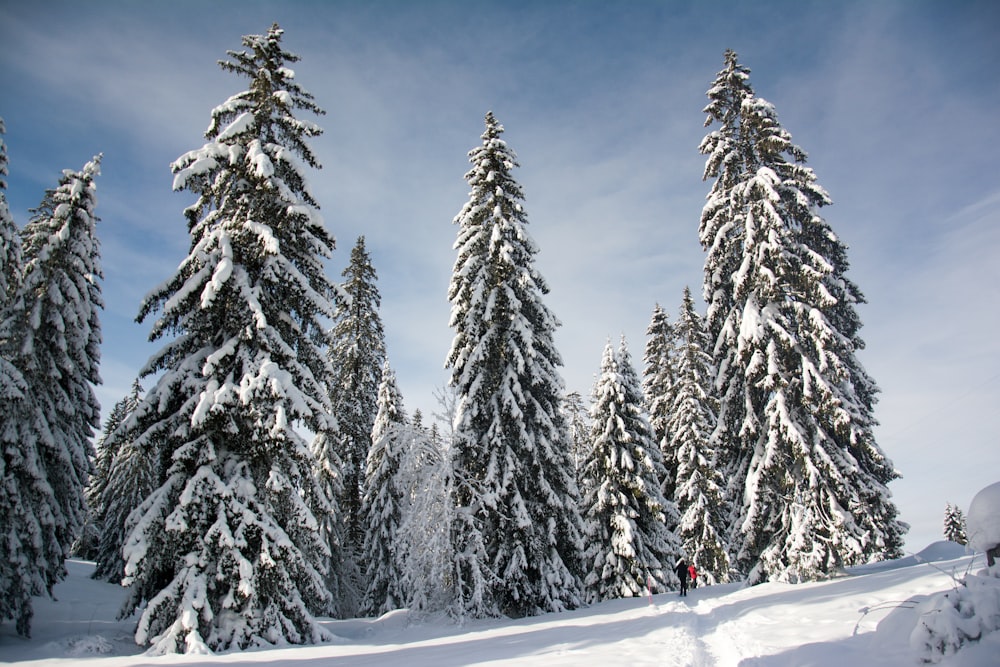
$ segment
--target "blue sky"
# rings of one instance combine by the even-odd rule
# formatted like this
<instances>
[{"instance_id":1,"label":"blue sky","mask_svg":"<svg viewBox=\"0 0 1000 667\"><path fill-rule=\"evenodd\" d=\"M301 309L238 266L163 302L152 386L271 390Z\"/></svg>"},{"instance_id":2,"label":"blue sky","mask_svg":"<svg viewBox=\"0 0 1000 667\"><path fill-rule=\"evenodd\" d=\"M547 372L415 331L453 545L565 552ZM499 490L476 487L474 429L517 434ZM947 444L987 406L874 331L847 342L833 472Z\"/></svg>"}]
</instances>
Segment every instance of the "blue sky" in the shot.
<instances>
[{"instance_id":1,"label":"blue sky","mask_svg":"<svg viewBox=\"0 0 1000 667\"><path fill-rule=\"evenodd\" d=\"M184 210L191 195L171 192L170 162L202 144L211 109L246 84L215 65L246 34L265 32L275 20L285 29L285 47L298 54L297 79L327 112L314 148L323 166L310 180L339 248L329 270L338 277L358 236L365 235L379 278L390 357L409 409L436 410L433 393L448 380L442 366L451 340L446 293L454 258L452 220L466 201L467 152L479 143L486 111L494 110L522 164L515 174L525 191L531 232L542 249L536 265L552 287L546 303L564 323L557 336L567 388L589 395L606 339L626 335L635 361L640 361L654 303L675 314L685 285L700 295L704 256L697 241L698 218L710 185L702 180L705 93L728 47L738 51L758 95L770 101L835 202L823 214L850 247L851 276L865 294L862 362L881 387L879 441L904 477L891 485L903 519L913 524L907 546L916 550L940 536L945 502L967 506L975 491L1000 478L1000 150L999 3L958 0L853 2L767 1L394 2L140 1L40 2L0 4L0 113L7 125L10 208L21 225L63 168L79 168L96 153L104 153L98 189L105 300L101 400L106 410L127 391L138 369L157 347L146 341L151 325L134 323L142 297L171 274L188 250Z\"/></svg>"}]
</instances>

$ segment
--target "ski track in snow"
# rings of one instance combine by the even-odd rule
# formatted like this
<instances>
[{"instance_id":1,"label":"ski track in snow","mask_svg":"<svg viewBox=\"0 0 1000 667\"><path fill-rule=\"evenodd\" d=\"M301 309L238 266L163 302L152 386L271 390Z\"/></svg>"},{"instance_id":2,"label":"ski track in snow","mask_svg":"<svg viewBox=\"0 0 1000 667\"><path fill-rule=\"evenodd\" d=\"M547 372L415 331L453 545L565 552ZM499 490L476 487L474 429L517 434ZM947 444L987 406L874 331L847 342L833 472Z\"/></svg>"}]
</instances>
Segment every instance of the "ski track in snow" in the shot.
<instances>
[{"instance_id":1,"label":"ski track in snow","mask_svg":"<svg viewBox=\"0 0 1000 667\"><path fill-rule=\"evenodd\" d=\"M716 664L713 658L707 654L698 636L699 614L693 606L682 600L675 600L676 594L668 593L656 596L656 604L638 608L641 598L635 598L608 603L622 606L623 611L598 618L580 617L580 624L571 624L568 628L563 622L546 629L544 623L531 624L538 631L552 634L553 643L545 650L527 654L519 654L516 642L511 642L512 656L471 663L491 667L523 665L527 662L556 667L573 667L583 664L617 664L644 667L709 667ZM616 634L622 638L617 641L607 641Z\"/></svg>"}]
</instances>

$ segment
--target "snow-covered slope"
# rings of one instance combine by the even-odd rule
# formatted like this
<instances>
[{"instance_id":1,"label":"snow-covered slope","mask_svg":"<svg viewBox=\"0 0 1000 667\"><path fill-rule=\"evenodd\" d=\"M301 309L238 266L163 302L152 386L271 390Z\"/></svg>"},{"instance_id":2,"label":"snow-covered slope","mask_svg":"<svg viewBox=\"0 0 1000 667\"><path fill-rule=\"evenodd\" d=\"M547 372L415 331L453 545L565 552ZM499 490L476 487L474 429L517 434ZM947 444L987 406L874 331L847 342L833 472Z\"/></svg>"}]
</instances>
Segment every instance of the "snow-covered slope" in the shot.
<instances>
[{"instance_id":1,"label":"snow-covered slope","mask_svg":"<svg viewBox=\"0 0 1000 667\"><path fill-rule=\"evenodd\" d=\"M458 627L444 621L411 623L402 610L373 620L329 621L326 626L340 638L339 643L209 656L144 657L132 641L133 620L115 621L123 589L89 579L91 563L71 561L69 578L55 588L58 601L36 600L32 640L18 638L11 623L0 625L0 662L32 661L32 666L124 667L129 665L292 664L296 667L402 665L409 667L467 665L605 666L609 665L802 667L884 667L922 664L909 643L922 598L952 588L952 575L982 568L982 556L971 557L958 545L941 541L905 559L855 569L832 581L795 585L770 583L748 588L732 585L696 588L686 599L669 592L645 598L612 601L571 612L510 621L481 621ZM1000 665L1000 631L938 663L947 667L995 667Z\"/></svg>"}]
</instances>

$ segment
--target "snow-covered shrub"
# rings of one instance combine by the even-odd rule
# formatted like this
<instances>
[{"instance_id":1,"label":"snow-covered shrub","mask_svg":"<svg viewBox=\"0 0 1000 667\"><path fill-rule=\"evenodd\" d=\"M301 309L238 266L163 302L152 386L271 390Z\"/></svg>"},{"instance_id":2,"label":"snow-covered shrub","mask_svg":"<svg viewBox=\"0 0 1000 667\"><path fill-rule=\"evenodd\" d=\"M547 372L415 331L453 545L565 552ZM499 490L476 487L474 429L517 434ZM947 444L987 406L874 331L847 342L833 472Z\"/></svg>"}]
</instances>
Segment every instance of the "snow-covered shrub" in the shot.
<instances>
[{"instance_id":1,"label":"snow-covered shrub","mask_svg":"<svg viewBox=\"0 0 1000 667\"><path fill-rule=\"evenodd\" d=\"M1000 564L974 575L968 575L961 581L962 585L950 591L934 595L921 605L922 612L910 638L911 645L925 663L936 663L960 650L964 645L981 640L986 635L1000 630Z\"/></svg>"},{"instance_id":2,"label":"snow-covered shrub","mask_svg":"<svg viewBox=\"0 0 1000 667\"><path fill-rule=\"evenodd\" d=\"M102 655L110 655L114 650L114 645L110 640L101 635L88 635L69 639L66 652L68 656L79 658L87 658Z\"/></svg>"},{"instance_id":3,"label":"snow-covered shrub","mask_svg":"<svg viewBox=\"0 0 1000 667\"><path fill-rule=\"evenodd\" d=\"M958 585L953 590L933 596L921 606L921 613L910 639L911 645L925 662L934 663L960 650L964 645L981 640L986 635L1000 630L1000 562L992 562L986 569L957 581ZM1000 543L1000 481L984 488L972 499L966 519L966 532L969 546L977 551L995 553Z\"/></svg>"}]
</instances>

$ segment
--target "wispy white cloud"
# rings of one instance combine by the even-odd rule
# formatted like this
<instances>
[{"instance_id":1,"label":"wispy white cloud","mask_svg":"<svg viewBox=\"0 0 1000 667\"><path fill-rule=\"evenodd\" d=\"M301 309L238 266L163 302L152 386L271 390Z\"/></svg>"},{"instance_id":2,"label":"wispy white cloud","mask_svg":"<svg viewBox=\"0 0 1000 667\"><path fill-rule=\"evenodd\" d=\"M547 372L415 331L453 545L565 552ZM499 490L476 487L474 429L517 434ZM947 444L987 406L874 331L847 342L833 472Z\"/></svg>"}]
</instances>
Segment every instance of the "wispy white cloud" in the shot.
<instances>
[{"instance_id":1,"label":"wispy white cloud","mask_svg":"<svg viewBox=\"0 0 1000 667\"><path fill-rule=\"evenodd\" d=\"M1000 302L1000 190L962 209L946 219L944 230L918 262L895 274L891 304L872 312L869 321L874 321L867 364L880 383L882 394L878 413L881 423L879 438L908 482L894 484L900 504L910 510L907 519L922 536L939 534L944 504L949 501L965 507L977 490L996 480L1000 464L1000 451L996 446L996 435L1000 430L1000 343L995 334L1000 326L1000 313L995 306Z\"/></svg>"}]
</instances>

